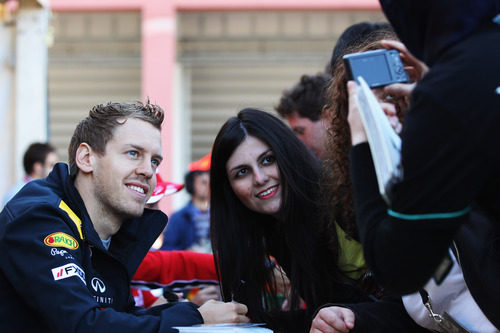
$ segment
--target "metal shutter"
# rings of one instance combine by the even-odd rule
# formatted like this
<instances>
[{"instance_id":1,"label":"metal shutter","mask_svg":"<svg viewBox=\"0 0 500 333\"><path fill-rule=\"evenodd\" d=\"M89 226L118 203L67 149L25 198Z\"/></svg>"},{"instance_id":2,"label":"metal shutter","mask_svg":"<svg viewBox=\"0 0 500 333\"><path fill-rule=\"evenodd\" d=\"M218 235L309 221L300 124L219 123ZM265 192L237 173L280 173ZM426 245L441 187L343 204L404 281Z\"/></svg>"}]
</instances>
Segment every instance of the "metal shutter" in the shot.
<instances>
[{"instance_id":1,"label":"metal shutter","mask_svg":"<svg viewBox=\"0 0 500 333\"><path fill-rule=\"evenodd\" d=\"M255 11L257 12L189 12L180 14L178 20L179 31L178 52L178 60L181 65L183 85L188 91L182 93L184 100L180 111L190 119L190 125L184 127L184 138L191 141L190 161L198 159L209 152L214 139L222 124L231 116L244 107L256 107L277 115L273 108L279 101L283 90L292 87L303 74L314 74L323 70L330 58L335 41L345 28L354 22L369 21L385 21L383 14L379 11L285 12Z\"/></svg>"},{"instance_id":2,"label":"metal shutter","mask_svg":"<svg viewBox=\"0 0 500 333\"><path fill-rule=\"evenodd\" d=\"M49 118L50 140L57 148L61 160L67 161L67 150L71 136L77 123L87 115L90 108L96 104L112 101L130 101L141 100L141 18L139 12L107 13L56 13L53 19L54 35L55 41L49 52Z\"/></svg>"}]
</instances>

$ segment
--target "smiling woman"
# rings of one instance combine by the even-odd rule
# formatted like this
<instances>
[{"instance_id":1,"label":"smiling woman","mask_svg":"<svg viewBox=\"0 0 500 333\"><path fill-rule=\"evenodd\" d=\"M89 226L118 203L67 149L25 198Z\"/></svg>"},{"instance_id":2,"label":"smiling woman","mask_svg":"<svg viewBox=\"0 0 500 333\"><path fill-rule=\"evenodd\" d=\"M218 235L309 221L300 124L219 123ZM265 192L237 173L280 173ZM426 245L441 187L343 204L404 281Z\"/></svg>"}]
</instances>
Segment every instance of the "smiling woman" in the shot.
<instances>
[{"instance_id":1,"label":"smiling woman","mask_svg":"<svg viewBox=\"0 0 500 333\"><path fill-rule=\"evenodd\" d=\"M267 214L277 217L281 204L280 178L277 164L273 153L269 146L261 140L253 136L248 136L237 148L233 153L226 165L229 180L232 188L239 200L248 208L258 213Z\"/></svg>"},{"instance_id":2,"label":"smiling woman","mask_svg":"<svg viewBox=\"0 0 500 333\"><path fill-rule=\"evenodd\" d=\"M320 162L281 120L265 112L253 109L244 109L225 123L216 138L212 149L211 174L211 230L212 246L225 301L236 300L248 305L250 318L255 322L265 321L275 332L308 332L312 315L317 307L328 302L357 302L360 298L359 293L349 284L338 264L339 247L335 225L321 220L317 197L319 186ZM286 311L278 303L278 287L284 278L282 270L277 274L273 267L277 261L290 281Z\"/></svg>"}]
</instances>

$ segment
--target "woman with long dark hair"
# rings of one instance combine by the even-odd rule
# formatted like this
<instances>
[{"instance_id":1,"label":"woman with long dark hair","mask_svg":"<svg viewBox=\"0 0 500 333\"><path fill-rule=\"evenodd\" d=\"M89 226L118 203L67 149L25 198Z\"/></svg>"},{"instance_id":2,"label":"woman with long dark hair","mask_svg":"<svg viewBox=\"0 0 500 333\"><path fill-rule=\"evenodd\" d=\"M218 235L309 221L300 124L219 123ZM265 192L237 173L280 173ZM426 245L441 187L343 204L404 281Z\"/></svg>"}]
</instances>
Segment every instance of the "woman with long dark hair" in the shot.
<instances>
[{"instance_id":1,"label":"woman with long dark hair","mask_svg":"<svg viewBox=\"0 0 500 333\"><path fill-rule=\"evenodd\" d=\"M244 109L225 123L216 137L212 150L211 173L211 230L212 246L220 279L223 299L227 301L234 300L248 305L250 318L255 322L264 321L277 332L304 332L309 330L312 315L316 308L328 302L356 302L362 298L350 281L349 273L338 267L343 253L339 247L339 236L344 244L350 242L341 231L338 237L336 225L320 219L318 196L321 165L317 159L281 120L265 112L254 109ZM281 311L276 295L276 282L271 256L280 264L290 281L289 311Z\"/></svg>"}]
</instances>

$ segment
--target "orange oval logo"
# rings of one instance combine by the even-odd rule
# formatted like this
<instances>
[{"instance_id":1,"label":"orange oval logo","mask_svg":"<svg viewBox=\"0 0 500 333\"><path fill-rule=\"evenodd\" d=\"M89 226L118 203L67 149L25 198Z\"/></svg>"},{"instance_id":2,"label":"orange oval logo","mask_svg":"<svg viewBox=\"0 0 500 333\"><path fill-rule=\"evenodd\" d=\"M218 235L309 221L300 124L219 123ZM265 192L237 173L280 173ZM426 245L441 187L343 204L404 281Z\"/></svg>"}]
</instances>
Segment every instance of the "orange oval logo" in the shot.
<instances>
[{"instance_id":1,"label":"orange oval logo","mask_svg":"<svg viewBox=\"0 0 500 333\"><path fill-rule=\"evenodd\" d=\"M44 242L45 245L53 247L62 247L67 248L71 250L75 250L78 249L79 245L77 241L74 238L67 234L60 232L56 232L58 233L53 233L45 237Z\"/></svg>"}]
</instances>

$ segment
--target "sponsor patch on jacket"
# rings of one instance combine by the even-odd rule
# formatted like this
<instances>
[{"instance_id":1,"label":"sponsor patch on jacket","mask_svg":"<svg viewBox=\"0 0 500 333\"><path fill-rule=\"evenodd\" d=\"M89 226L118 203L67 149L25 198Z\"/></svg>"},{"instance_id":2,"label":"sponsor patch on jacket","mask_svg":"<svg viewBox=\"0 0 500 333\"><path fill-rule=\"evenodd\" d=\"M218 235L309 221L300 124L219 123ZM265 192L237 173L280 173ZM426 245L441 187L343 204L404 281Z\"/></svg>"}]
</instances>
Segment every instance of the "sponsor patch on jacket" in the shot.
<instances>
[{"instance_id":1,"label":"sponsor patch on jacket","mask_svg":"<svg viewBox=\"0 0 500 333\"><path fill-rule=\"evenodd\" d=\"M53 247L63 247L67 248L71 250L75 250L78 249L79 245L77 241L72 237L69 235L65 233L60 232L56 232L49 235L45 237L44 242L45 245Z\"/></svg>"},{"instance_id":2,"label":"sponsor patch on jacket","mask_svg":"<svg viewBox=\"0 0 500 333\"><path fill-rule=\"evenodd\" d=\"M85 272L77 265L73 263L71 263L51 269L54 280L58 280L65 279L70 277L75 276L81 279L84 284L86 285L85 276Z\"/></svg>"},{"instance_id":3,"label":"sponsor patch on jacket","mask_svg":"<svg viewBox=\"0 0 500 333\"><path fill-rule=\"evenodd\" d=\"M50 252L51 256L60 256L64 258L65 259L69 260L73 260L74 258L71 254L67 253L69 252L63 249L53 248L52 248Z\"/></svg>"}]
</instances>

